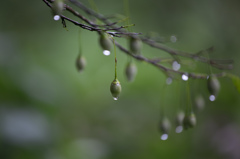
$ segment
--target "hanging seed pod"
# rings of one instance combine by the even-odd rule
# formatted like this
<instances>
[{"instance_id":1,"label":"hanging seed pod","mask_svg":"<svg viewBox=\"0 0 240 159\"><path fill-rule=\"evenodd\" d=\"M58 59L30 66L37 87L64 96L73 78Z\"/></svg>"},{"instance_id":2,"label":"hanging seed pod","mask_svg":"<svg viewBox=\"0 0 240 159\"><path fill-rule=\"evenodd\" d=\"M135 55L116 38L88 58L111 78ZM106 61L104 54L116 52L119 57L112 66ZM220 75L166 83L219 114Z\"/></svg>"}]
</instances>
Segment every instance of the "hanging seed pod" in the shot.
<instances>
[{"instance_id":1,"label":"hanging seed pod","mask_svg":"<svg viewBox=\"0 0 240 159\"><path fill-rule=\"evenodd\" d=\"M110 86L110 91L112 95L114 100L117 100L119 98L121 91L121 85L118 79L114 79Z\"/></svg>"},{"instance_id":2,"label":"hanging seed pod","mask_svg":"<svg viewBox=\"0 0 240 159\"><path fill-rule=\"evenodd\" d=\"M215 76L211 76L209 77L207 83L208 81L207 85L208 83L208 89L211 95L217 96L218 93L220 89L220 84L218 80Z\"/></svg>"},{"instance_id":3,"label":"hanging seed pod","mask_svg":"<svg viewBox=\"0 0 240 159\"><path fill-rule=\"evenodd\" d=\"M196 118L195 114L192 112L188 115L185 115L183 122L184 129L192 128L192 127L196 126L197 121Z\"/></svg>"},{"instance_id":4,"label":"hanging seed pod","mask_svg":"<svg viewBox=\"0 0 240 159\"><path fill-rule=\"evenodd\" d=\"M136 37L130 37L130 51L134 54L139 55L141 52L142 46L142 42L140 38Z\"/></svg>"},{"instance_id":5,"label":"hanging seed pod","mask_svg":"<svg viewBox=\"0 0 240 159\"><path fill-rule=\"evenodd\" d=\"M183 124L184 117L185 115L183 111L181 111L177 113L176 120L176 125L178 126L182 126Z\"/></svg>"},{"instance_id":6,"label":"hanging seed pod","mask_svg":"<svg viewBox=\"0 0 240 159\"><path fill-rule=\"evenodd\" d=\"M99 43L100 41L100 46L101 46L103 50L107 50L110 51L112 47L113 43L112 42L106 33L101 33L100 36Z\"/></svg>"},{"instance_id":7,"label":"hanging seed pod","mask_svg":"<svg viewBox=\"0 0 240 159\"><path fill-rule=\"evenodd\" d=\"M126 76L128 81L131 82L134 80L137 73L137 68L135 64L136 63L130 62L129 62L126 67L125 72Z\"/></svg>"},{"instance_id":8,"label":"hanging seed pod","mask_svg":"<svg viewBox=\"0 0 240 159\"><path fill-rule=\"evenodd\" d=\"M52 9L54 16L57 15L61 15L63 10L64 10L64 1L62 0L55 0L52 4Z\"/></svg>"},{"instance_id":9,"label":"hanging seed pod","mask_svg":"<svg viewBox=\"0 0 240 159\"><path fill-rule=\"evenodd\" d=\"M165 134L169 134L169 132L171 128L171 124L169 120L167 119L169 118L164 117L166 118L164 118L160 121L159 128L160 133Z\"/></svg>"},{"instance_id":10,"label":"hanging seed pod","mask_svg":"<svg viewBox=\"0 0 240 159\"><path fill-rule=\"evenodd\" d=\"M84 69L86 65L86 60L83 56L79 55L76 60L76 67L79 72L82 72Z\"/></svg>"},{"instance_id":11,"label":"hanging seed pod","mask_svg":"<svg viewBox=\"0 0 240 159\"><path fill-rule=\"evenodd\" d=\"M195 105L198 111L199 110L200 111L204 109L205 105L205 101L202 95L198 94L200 95L196 96L195 101Z\"/></svg>"}]
</instances>

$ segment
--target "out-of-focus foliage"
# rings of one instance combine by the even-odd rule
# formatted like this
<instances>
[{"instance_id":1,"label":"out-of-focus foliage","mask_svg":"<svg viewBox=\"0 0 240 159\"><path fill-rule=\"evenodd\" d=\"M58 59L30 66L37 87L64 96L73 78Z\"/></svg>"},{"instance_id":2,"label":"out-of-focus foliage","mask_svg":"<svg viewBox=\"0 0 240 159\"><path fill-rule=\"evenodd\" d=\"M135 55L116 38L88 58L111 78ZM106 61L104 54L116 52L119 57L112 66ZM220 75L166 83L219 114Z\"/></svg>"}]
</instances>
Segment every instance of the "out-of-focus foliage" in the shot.
<instances>
[{"instance_id":1,"label":"out-of-focus foliage","mask_svg":"<svg viewBox=\"0 0 240 159\"><path fill-rule=\"evenodd\" d=\"M205 100L205 109L196 114L198 123L196 127L178 134L171 130L168 141L161 141L157 126L159 122L160 106L165 106L165 113L173 124L173 129L176 114L180 108L185 109L187 99L185 91L186 82L173 81L172 85L164 87L166 78L160 71L145 63L137 62L138 73L133 83L128 83L124 75L128 57L117 50L118 64L118 78L122 86L121 96L118 101L113 101L109 88L110 84L114 78L114 55L104 56L98 42L98 34L82 30L82 52L87 61L84 72L79 73L75 67L75 62L78 55L78 28L67 22L68 32L63 28L60 21L54 21L50 10L41 0L37 1L28 0L22 1L15 0L9 1L3 0L0 6L0 142L0 158L5 159L114 159L131 158L144 159L148 158L209 159L217 158L222 159L239 159L240 135L240 106L240 99L237 90L228 78L220 78L221 88L216 101L212 102L208 100L207 82L203 80L190 80L190 84L192 99L201 93ZM181 1L153 0L144 1L130 0L130 6L131 22L137 24L132 29L136 32L148 33L150 31L157 32L167 40L173 35L177 36L178 42L166 44L180 50L195 52L213 45L216 50L209 55L213 58L235 59L234 68L231 72L239 77L240 60L240 48L239 44L240 26L240 1L236 0L228 1L213 0L194 1L186 0ZM115 13L124 14L123 1L97 0L98 12L109 15ZM144 45L141 53L150 57L167 56L167 54ZM200 64L192 65L190 71L194 68L198 71L207 72L209 67ZM127 47L127 41L123 39L116 39ZM87 0L82 3L90 6Z\"/></svg>"}]
</instances>

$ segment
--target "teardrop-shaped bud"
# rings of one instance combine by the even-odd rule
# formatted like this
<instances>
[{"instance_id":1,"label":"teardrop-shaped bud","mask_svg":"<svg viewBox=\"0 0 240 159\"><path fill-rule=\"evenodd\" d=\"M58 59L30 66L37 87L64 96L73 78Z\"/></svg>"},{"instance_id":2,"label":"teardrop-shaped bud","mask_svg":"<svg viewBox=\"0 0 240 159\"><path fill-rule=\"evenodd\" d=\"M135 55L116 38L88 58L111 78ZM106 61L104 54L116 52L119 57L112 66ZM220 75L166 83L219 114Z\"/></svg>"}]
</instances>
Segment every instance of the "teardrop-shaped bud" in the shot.
<instances>
[{"instance_id":1,"label":"teardrop-shaped bud","mask_svg":"<svg viewBox=\"0 0 240 159\"><path fill-rule=\"evenodd\" d=\"M204 109L205 105L205 101L202 95L199 94L199 95L195 97L195 105L198 111L199 110L200 111Z\"/></svg>"},{"instance_id":2,"label":"teardrop-shaped bud","mask_svg":"<svg viewBox=\"0 0 240 159\"><path fill-rule=\"evenodd\" d=\"M111 49L113 44L109 36L105 33L101 33L100 36L99 42L101 47L102 47L103 50L109 50L110 52Z\"/></svg>"},{"instance_id":3,"label":"teardrop-shaped bud","mask_svg":"<svg viewBox=\"0 0 240 159\"><path fill-rule=\"evenodd\" d=\"M57 15L61 15L63 10L64 10L64 4L63 0L55 0L52 4L52 9L54 16Z\"/></svg>"},{"instance_id":4,"label":"teardrop-shaped bud","mask_svg":"<svg viewBox=\"0 0 240 159\"><path fill-rule=\"evenodd\" d=\"M218 93L220 89L220 84L217 78L218 77L212 76L209 77L207 83L208 81L207 85L208 83L208 89L211 95L217 96Z\"/></svg>"},{"instance_id":5,"label":"teardrop-shaped bud","mask_svg":"<svg viewBox=\"0 0 240 159\"><path fill-rule=\"evenodd\" d=\"M167 120L169 119L165 117L160 121L159 125L159 129L160 133L164 134L168 134L171 128L171 124L169 120Z\"/></svg>"},{"instance_id":6,"label":"teardrop-shaped bud","mask_svg":"<svg viewBox=\"0 0 240 159\"><path fill-rule=\"evenodd\" d=\"M76 60L76 67L79 72L82 72L84 69L86 65L86 60L83 56L79 55Z\"/></svg>"},{"instance_id":7,"label":"teardrop-shaped bud","mask_svg":"<svg viewBox=\"0 0 240 159\"><path fill-rule=\"evenodd\" d=\"M121 91L121 85L118 79L114 79L111 84L110 87L110 91L115 101L116 100L119 98Z\"/></svg>"},{"instance_id":8,"label":"teardrop-shaped bud","mask_svg":"<svg viewBox=\"0 0 240 159\"><path fill-rule=\"evenodd\" d=\"M130 51L134 54L138 55L141 54L142 44L142 42L140 38L136 37L130 37Z\"/></svg>"},{"instance_id":9,"label":"teardrop-shaped bud","mask_svg":"<svg viewBox=\"0 0 240 159\"><path fill-rule=\"evenodd\" d=\"M137 73L137 65L136 67L135 63L131 62L129 62L126 67L125 72L126 76L128 81L131 82L134 80Z\"/></svg>"},{"instance_id":10,"label":"teardrop-shaped bud","mask_svg":"<svg viewBox=\"0 0 240 159\"><path fill-rule=\"evenodd\" d=\"M184 116L185 116L184 112L183 111L179 111L176 116L176 125L179 126L183 125Z\"/></svg>"},{"instance_id":11,"label":"teardrop-shaped bud","mask_svg":"<svg viewBox=\"0 0 240 159\"><path fill-rule=\"evenodd\" d=\"M196 126L197 122L195 114L192 112L188 115L185 115L183 122L184 129L192 128L192 127Z\"/></svg>"}]
</instances>

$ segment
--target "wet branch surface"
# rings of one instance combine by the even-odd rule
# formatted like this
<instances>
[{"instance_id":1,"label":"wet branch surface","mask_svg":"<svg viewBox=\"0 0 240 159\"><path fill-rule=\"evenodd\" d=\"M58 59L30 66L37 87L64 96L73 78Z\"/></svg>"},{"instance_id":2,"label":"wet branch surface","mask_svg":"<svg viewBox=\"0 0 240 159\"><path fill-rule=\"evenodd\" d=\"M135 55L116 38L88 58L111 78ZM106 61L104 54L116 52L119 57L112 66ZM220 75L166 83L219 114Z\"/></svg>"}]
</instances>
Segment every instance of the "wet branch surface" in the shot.
<instances>
[{"instance_id":1,"label":"wet branch surface","mask_svg":"<svg viewBox=\"0 0 240 159\"><path fill-rule=\"evenodd\" d=\"M157 41L146 36L141 35L141 33L128 32L125 26L117 26L118 22L113 22L106 16L96 12L82 4L79 0L68 0L71 4L76 6L87 14L97 19L103 23L103 25L99 25L89 19L85 17L75 10L66 4L65 5L65 10L69 12L74 16L78 18L86 24L81 23L65 16L60 14L60 16L64 25L66 25L65 20L69 22L86 30L91 31L97 32L99 33L104 32L114 37L124 38L135 37L140 38L142 42L154 48L158 49L167 53L173 57L167 61L176 61L180 64L184 64L184 62L178 58L183 57L190 59L194 62L206 63L205 64L218 69L222 71L229 70L233 69L233 60L229 60L221 59L223 60L210 59L203 56L205 54L212 53L213 47L207 48L209 49L202 50L196 53L191 53L177 50L173 48L169 47L162 43L157 42ZM162 65L166 60L160 59L162 58L150 59L142 55L136 55L132 53L121 45L115 40L114 41L117 47L124 53L130 56L139 61L143 61L152 65L160 69L164 73L168 76L173 77L177 74L177 75L181 75L185 74L190 78L206 79L209 75L207 74L177 71L169 67ZM42 0L46 5L51 8L53 0ZM221 72L217 74L211 74L219 77L224 77L228 73ZM159 52L160 55L163 52Z\"/></svg>"}]
</instances>

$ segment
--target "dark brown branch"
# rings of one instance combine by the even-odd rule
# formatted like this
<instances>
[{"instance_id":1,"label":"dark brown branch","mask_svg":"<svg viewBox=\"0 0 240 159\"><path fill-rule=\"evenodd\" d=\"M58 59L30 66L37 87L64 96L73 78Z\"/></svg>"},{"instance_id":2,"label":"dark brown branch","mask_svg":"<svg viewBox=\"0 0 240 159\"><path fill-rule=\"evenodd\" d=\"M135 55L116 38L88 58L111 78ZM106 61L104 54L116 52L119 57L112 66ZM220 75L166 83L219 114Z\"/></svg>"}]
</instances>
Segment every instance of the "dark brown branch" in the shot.
<instances>
[{"instance_id":1,"label":"dark brown branch","mask_svg":"<svg viewBox=\"0 0 240 159\"><path fill-rule=\"evenodd\" d=\"M209 64L213 67L220 69L224 69L229 70L233 69L233 67L232 63L227 63L227 65L223 62L225 64L220 64L215 60L208 59L202 56L200 56L197 54L180 51L174 49L162 44L158 43L155 41L149 38L145 37L141 37L142 41L152 47L159 49L168 53L173 56L180 56L190 58L195 60L198 61ZM88 14L93 16L97 18L106 24L111 24L111 22L101 14L97 13L94 11L88 8L80 2L79 2L76 0L69 0L69 1L77 6ZM113 26L111 27L115 28L117 27ZM132 34L133 36L134 35L136 34ZM128 35L132 36L129 34ZM221 60L223 61L225 60ZM228 59L227 61L229 61Z\"/></svg>"},{"instance_id":2,"label":"dark brown branch","mask_svg":"<svg viewBox=\"0 0 240 159\"><path fill-rule=\"evenodd\" d=\"M141 33L133 33L125 31L125 26L117 26L115 22L113 23L101 14L97 13L90 9L84 6L82 3L75 0L68 0L72 3L77 6L88 14L93 16L98 19L102 21L105 25L98 25L83 16L69 6L65 5L66 10L73 14L75 16L79 18L83 21L89 25L80 23L65 16L60 14L62 21L66 20L84 29L91 31L95 31L99 33L101 32L105 32L113 36L118 37L122 37L119 35L137 36ZM179 56L185 57L197 61L208 64L216 68L225 70L232 69L232 62L234 61L228 60L217 60L209 59L201 55L205 52L208 52L212 50L212 48L206 49L194 54L195 53L190 53L176 50L153 40L151 38L142 36L141 39L144 43L154 48L156 48L166 52L173 56L172 61L176 60L179 62L181 62L178 57ZM156 67L161 70L169 76L172 74L184 75L182 74L188 75L188 77L206 79L209 75L205 74L195 73L190 73L181 71L177 71L170 68L166 67L161 64L164 59L158 59L160 58L153 59L149 59L141 55L135 55L114 40L117 47L123 52L139 61L144 61ZM52 0L43 0L51 9ZM219 74L214 74L220 78L226 75L225 71ZM111 31L118 31L116 32L109 32Z\"/></svg>"}]
</instances>

